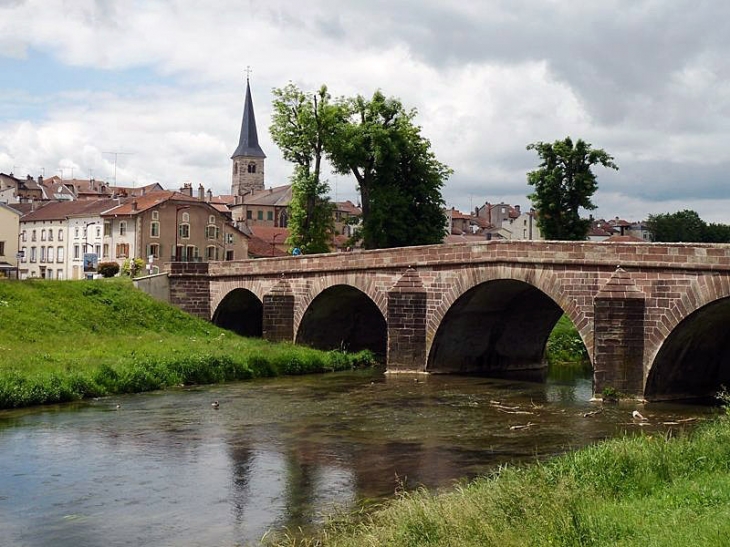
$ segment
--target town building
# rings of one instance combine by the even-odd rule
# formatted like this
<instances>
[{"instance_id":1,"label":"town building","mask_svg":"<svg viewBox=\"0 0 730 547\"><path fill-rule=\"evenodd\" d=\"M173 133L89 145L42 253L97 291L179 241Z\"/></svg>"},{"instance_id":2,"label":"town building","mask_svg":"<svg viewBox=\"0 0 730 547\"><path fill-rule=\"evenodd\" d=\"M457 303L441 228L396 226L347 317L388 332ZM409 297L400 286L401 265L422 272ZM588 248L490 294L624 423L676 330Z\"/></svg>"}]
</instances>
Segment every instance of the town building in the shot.
<instances>
[{"instance_id":1,"label":"town building","mask_svg":"<svg viewBox=\"0 0 730 547\"><path fill-rule=\"evenodd\" d=\"M19 233L20 228L19 221L22 213L4 203L0 203L0 277L10 277L13 275L17 276L18 270Z\"/></svg>"}]
</instances>

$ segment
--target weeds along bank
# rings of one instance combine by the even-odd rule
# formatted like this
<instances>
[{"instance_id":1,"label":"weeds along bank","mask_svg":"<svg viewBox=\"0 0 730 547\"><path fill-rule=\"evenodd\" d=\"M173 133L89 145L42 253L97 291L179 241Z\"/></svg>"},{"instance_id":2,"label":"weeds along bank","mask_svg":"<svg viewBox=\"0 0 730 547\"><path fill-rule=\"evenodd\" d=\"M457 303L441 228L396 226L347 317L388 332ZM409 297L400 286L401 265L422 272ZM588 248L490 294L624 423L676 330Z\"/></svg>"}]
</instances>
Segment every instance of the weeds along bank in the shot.
<instances>
[{"instance_id":1,"label":"weeds along bank","mask_svg":"<svg viewBox=\"0 0 730 547\"><path fill-rule=\"evenodd\" d=\"M0 283L0 408L12 408L40 404L62 402L113 394L147 391L183 384L213 383L269 376L326 372L373 364L373 356L368 352L353 354L320 351L288 344L271 344L265 341L243 338L153 299L135 289L127 279L55 282L40 280Z\"/></svg>"},{"instance_id":2,"label":"weeds along bank","mask_svg":"<svg viewBox=\"0 0 730 547\"><path fill-rule=\"evenodd\" d=\"M728 546L730 536L730 418L722 417L689 433L678 433L676 437L647 435L608 441L544 462L521 467L507 467L496 473L442 494L423 492L407 493L367 515L333 517L317 538L276 537L270 544L282 546L387 547L584 546Z\"/></svg>"}]
</instances>

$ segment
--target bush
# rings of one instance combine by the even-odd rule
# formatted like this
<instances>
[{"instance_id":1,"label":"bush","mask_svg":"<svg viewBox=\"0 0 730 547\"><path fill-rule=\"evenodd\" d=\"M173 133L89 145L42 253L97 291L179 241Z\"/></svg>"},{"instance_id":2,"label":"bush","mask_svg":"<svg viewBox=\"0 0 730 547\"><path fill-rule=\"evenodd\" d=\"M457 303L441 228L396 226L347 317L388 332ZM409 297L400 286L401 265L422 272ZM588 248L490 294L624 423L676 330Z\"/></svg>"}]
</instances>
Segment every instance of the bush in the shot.
<instances>
[{"instance_id":1,"label":"bush","mask_svg":"<svg viewBox=\"0 0 730 547\"><path fill-rule=\"evenodd\" d=\"M144 269L145 263L143 259L139 258L133 258L131 259L126 259L123 264L122 269L122 273L131 277L135 277Z\"/></svg>"},{"instance_id":2,"label":"bush","mask_svg":"<svg viewBox=\"0 0 730 547\"><path fill-rule=\"evenodd\" d=\"M120 270L120 265L116 262L103 262L99 264L97 270L104 278L108 278L113 277L118 274Z\"/></svg>"}]
</instances>

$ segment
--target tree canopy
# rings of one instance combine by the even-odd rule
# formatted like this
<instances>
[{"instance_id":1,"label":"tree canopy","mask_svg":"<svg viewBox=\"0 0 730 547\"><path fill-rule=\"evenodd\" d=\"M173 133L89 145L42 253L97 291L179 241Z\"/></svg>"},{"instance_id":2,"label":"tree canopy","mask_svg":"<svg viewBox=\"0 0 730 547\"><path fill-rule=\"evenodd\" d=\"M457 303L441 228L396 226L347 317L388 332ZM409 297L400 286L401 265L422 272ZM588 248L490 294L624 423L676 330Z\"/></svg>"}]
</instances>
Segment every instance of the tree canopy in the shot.
<instances>
[{"instance_id":1,"label":"tree canopy","mask_svg":"<svg viewBox=\"0 0 730 547\"><path fill-rule=\"evenodd\" d=\"M616 170L618 169L611 156L601 149L593 149L591 145L580 139L573 143L570 137L551 143L538 142L527 145L527 150L535 150L542 161L537 169L527 174L528 183L536 189L528 196L538 212L537 224L544 237L550 240L585 240L590 226L590 220L580 218L580 208L591 210L597 208L591 200L598 186L592 167L597 164Z\"/></svg>"},{"instance_id":2,"label":"tree canopy","mask_svg":"<svg viewBox=\"0 0 730 547\"><path fill-rule=\"evenodd\" d=\"M708 224L693 210L683 210L673 213L664 213L649 216L646 225L652 235L653 240L657 242L696 242L719 243L730 243L730 225L712 223Z\"/></svg>"},{"instance_id":3,"label":"tree canopy","mask_svg":"<svg viewBox=\"0 0 730 547\"><path fill-rule=\"evenodd\" d=\"M439 243L443 240L445 228L444 202L440 189L453 171L438 161L432 151L430 141L421 135L421 128L414 124L415 110L407 111L399 100L386 97L378 90L369 101L361 96L341 101L347 116L338 126L328 152L334 168L342 174L352 173L357 181L361 197L363 247L368 249Z\"/></svg>"},{"instance_id":4,"label":"tree canopy","mask_svg":"<svg viewBox=\"0 0 730 547\"><path fill-rule=\"evenodd\" d=\"M274 89L273 113L270 131L273 140L280 148L285 159L294 163L295 167L292 177L292 196L288 228L291 232L287 243L293 248L298 248L305 254L328 252L334 231L333 206L328 197L329 185L321 179L322 163L328 143L337 125L343 118L341 107L333 103L325 85L315 93L304 93L291 83L283 88Z\"/></svg>"}]
</instances>

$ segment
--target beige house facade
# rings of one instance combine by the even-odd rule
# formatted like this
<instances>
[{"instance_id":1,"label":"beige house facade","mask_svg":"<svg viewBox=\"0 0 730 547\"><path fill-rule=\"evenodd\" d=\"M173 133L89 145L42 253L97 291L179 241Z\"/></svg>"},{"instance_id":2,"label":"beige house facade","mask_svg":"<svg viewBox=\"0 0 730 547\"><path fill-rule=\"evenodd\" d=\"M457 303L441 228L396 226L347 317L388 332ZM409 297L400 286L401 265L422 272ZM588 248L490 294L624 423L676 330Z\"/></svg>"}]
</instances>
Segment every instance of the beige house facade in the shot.
<instances>
[{"instance_id":1,"label":"beige house facade","mask_svg":"<svg viewBox=\"0 0 730 547\"><path fill-rule=\"evenodd\" d=\"M7 277L16 276L18 272L18 251L20 227L19 221L21 213L5 204L0 202L0 277Z\"/></svg>"}]
</instances>

